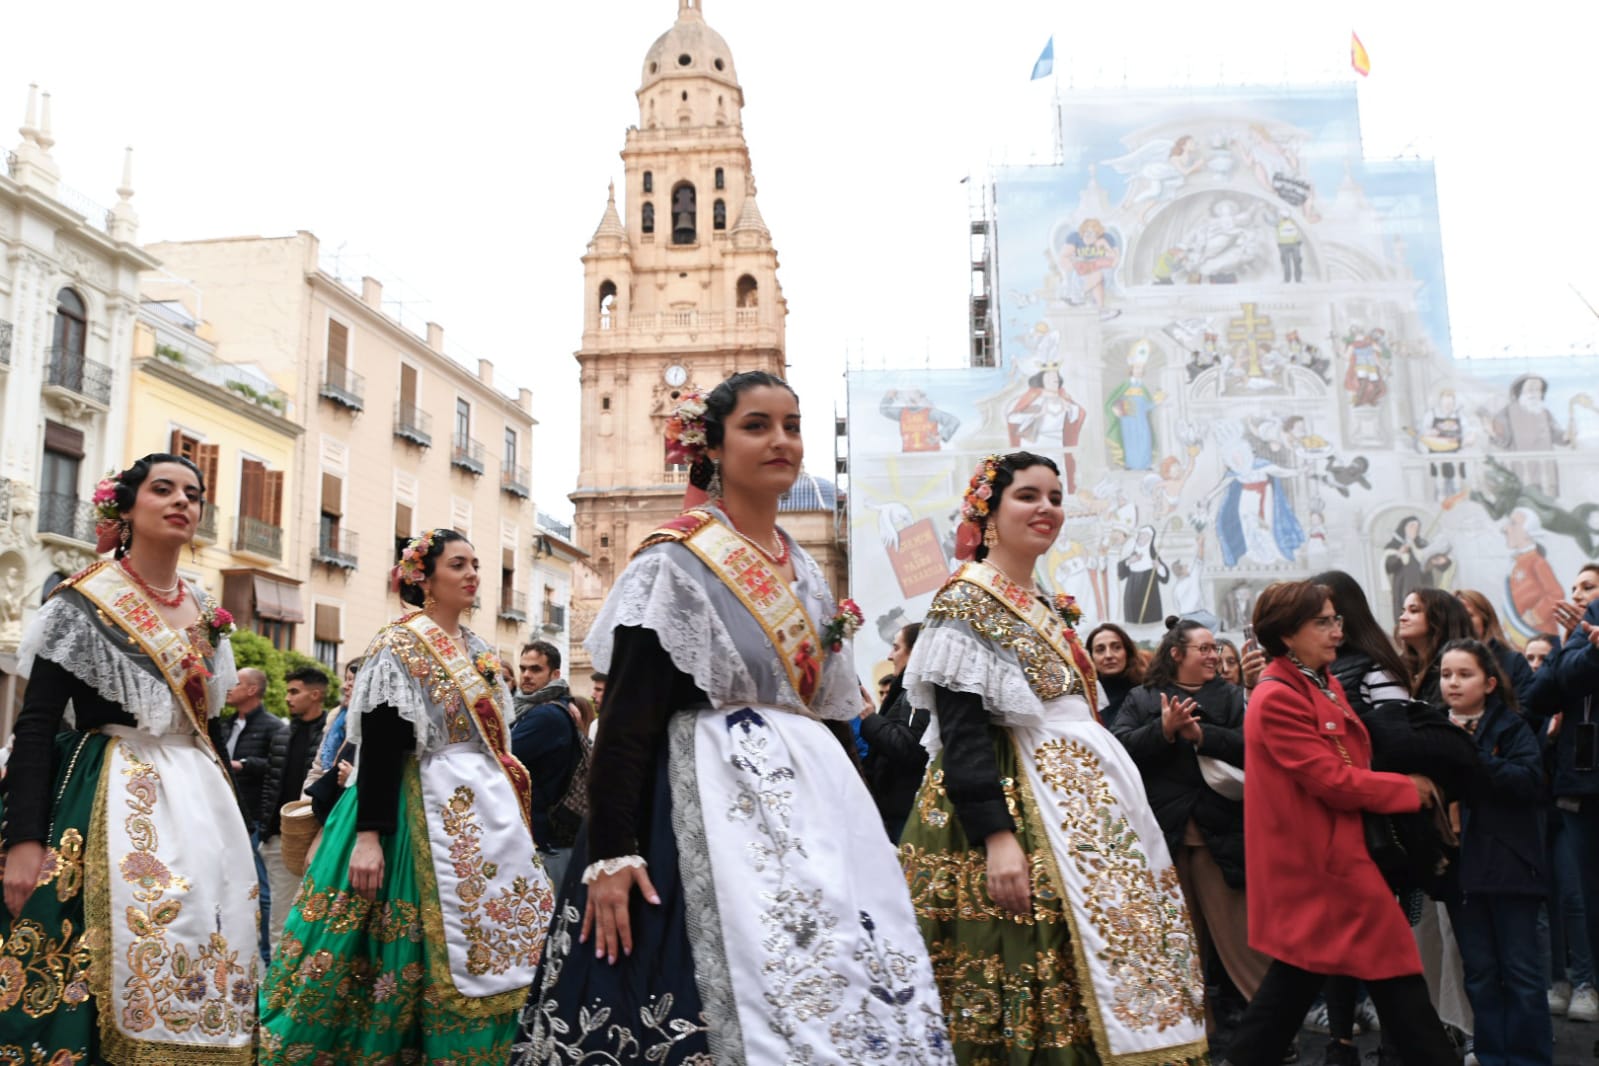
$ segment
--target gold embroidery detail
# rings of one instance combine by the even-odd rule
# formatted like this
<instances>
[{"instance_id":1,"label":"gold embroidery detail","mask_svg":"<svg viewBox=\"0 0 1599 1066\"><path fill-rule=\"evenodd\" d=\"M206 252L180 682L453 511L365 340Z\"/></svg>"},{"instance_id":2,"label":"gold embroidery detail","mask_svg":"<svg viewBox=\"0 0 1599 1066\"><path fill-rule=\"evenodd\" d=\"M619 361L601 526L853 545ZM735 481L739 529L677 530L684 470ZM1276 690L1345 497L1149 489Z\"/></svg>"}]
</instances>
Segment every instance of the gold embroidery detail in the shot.
<instances>
[{"instance_id":1,"label":"gold embroidery detail","mask_svg":"<svg viewBox=\"0 0 1599 1066\"><path fill-rule=\"evenodd\" d=\"M1035 952L1033 961L1021 963L993 952L973 953L964 945L930 944L930 956L953 1041L983 1048L1033 1050L1093 1045L1093 1034L1072 967L1069 945L1063 944L1056 950Z\"/></svg>"},{"instance_id":2,"label":"gold embroidery detail","mask_svg":"<svg viewBox=\"0 0 1599 1066\"><path fill-rule=\"evenodd\" d=\"M935 597L927 612L927 619L943 618L964 621L981 637L1015 655L1032 690L1042 702L1068 694L1087 695L1084 681L1077 669L1066 661L1027 623L983 589L966 581L950 581Z\"/></svg>"},{"instance_id":3,"label":"gold embroidery detail","mask_svg":"<svg viewBox=\"0 0 1599 1066\"><path fill-rule=\"evenodd\" d=\"M1203 983L1197 951L1174 866L1165 868L1157 880L1142 849L1141 841L1119 808L1095 753L1080 741L1050 740L1034 751L1041 778L1055 793L1056 810L1064 816L1061 826L1071 844L1069 858L1082 878L1095 888L1082 899L1083 914L1106 944L1096 958L1116 989L1107 1011L1131 1029L1143 1029L1153 1024L1159 1030L1204 1019Z\"/></svg>"},{"instance_id":4,"label":"gold embroidery detail","mask_svg":"<svg viewBox=\"0 0 1599 1066\"><path fill-rule=\"evenodd\" d=\"M23 918L14 922L9 935L0 942L0 1012L9 1011L20 1002L24 1014L31 1018L40 1018L63 1006L72 1007L84 1002L89 996L88 976L89 952L82 936L74 933L71 920L62 919L59 939L51 938L41 923Z\"/></svg>"},{"instance_id":5,"label":"gold embroidery detail","mask_svg":"<svg viewBox=\"0 0 1599 1066\"><path fill-rule=\"evenodd\" d=\"M444 711L444 730L449 744L471 741L477 735L471 716L455 681L425 646L420 636L407 626L395 624L387 627L378 634L367 651L368 657L386 648L396 656L409 675L421 683L429 700Z\"/></svg>"},{"instance_id":6,"label":"gold embroidery detail","mask_svg":"<svg viewBox=\"0 0 1599 1066\"><path fill-rule=\"evenodd\" d=\"M326 923L331 934L344 935L360 930L379 943L392 943L402 940L421 942L422 930L417 905L404 900L389 900L376 904L355 893L326 888L319 889L308 874L302 884L293 904L304 921L311 924Z\"/></svg>"},{"instance_id":7,"label":"gold embroidery detail","mask_svg":"<svg viewBox=\"0 0 1599 1066\"><path fill-rule=\"evenodd\" d=\"M35 1044L25 1052L20 1045L0 1045L0 1066L74 1066L85 1059L87 1052L74 1052L65 1048L52 1051Z\"/></svg>"},{"instance_id":8,"label":"gold embroidery detail","mask_svg":"<svg viewBox=\"0 0 1599 1066\"><path fill-rule=\"evenodd\" d=\"M459 785L441 813L443 830L451 840L450 857L457 879L461 914L467 943L467 970L471 975L501 974L520 966L538 964L554 900L544 880L518 876L490 897L491 883L498 875L498 865L485 859L481 851L481 829L474 809L475 795L470 786Z\"/></svg>"},{"instance_id":9,"label":"gold embroidery detail","mask_svg":"<svg viewBox=\"0 0 1599 1066\"><path fill-rule=\"evenodd\" d=\"M37 885L41 888L54 883L57 900L64 903L70 901L80 891L82 884L84 843L82 835L77 828L68 828L62 834L58 847L46 849Z\"/></svg>"}]
</instances>

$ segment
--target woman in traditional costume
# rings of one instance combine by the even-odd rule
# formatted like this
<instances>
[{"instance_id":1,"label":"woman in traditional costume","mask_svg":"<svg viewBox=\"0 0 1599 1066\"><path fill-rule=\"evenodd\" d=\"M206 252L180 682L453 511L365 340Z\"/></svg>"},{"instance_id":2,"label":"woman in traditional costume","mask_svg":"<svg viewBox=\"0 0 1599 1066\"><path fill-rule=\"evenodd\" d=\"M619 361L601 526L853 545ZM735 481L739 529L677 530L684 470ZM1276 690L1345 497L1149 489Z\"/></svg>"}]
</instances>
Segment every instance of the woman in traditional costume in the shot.
<instances>
[{"instance_id":1,"label":"woman in traditional costume","mask_svg":"<svg viewBox=\"0 0 1599 1066\"><path fill-rule=\"evenodd\" d=\"M933 714L926 736L935 756L901 841L901 857L948 1017L957 1061L963 1064L1167 1064L1200 1062L1206 1055L1203 976L1176 870L1134 764L1120 743L1095 720L1094 671L1072 628L1081 612L1067 596L1048 602L1035 586L1033 571L1064 523L1061 484L1054 464L1042 456L1021 452L982 461L963 500L956 554L966 560L933 600L904 678L913 705Z\"/></svg>"},{"instance_id":2,"label":"woman in traditional costume","mask_svg":"<svg viewBox=\"0 0 1599 1066\"><path fill-rule=\"evenodd\" d=\"M486 643L459 621L475 600L480 570L470 542L454 530L432 529L409 542L394 573L404 602L419 609L382 628L366 652L347 715L348 738L359 750L355 776L329 818L261 992L262 1063L503 1063L542 950L553 906L553 891L535 858L529 820L527 771L509 753L505 714L510 701L497 658Z\"/></svg>"},{"instance_id":3,"label":"woman in traditional costume","mask_svg":"<svg viewBox=\"0 0 1599 1066\"><path fill-rule=\"evenodd\" d=\"M727 379L706 397L691 391L667 424L669 460L691 464L691 482L704 502L650 535L618 578L586 644L608 687L590 775L590 822L576 846L513 1064L624 1062L718 1064L863 1061L951 1063L932 972L883 826L850 754L850 723L862 705L847 640L862 618L851 602L836 607L820 567L775 525L780 498L796 481L803 454L797 398L781 378L749 371Z\"/></svg>"},{"instance_id":4,"label":"woman in traditional costume","mask_svg":"<svg viewBox=\"0 0 1599 1066\"><path fill-rule=\"evenodd\" d=\"M0 1063L59 1066L72 1063L246 1064L255 1062L258 888L250 842L227 772L208 738L207 725L235 680L228 613L177 574L180 551L192 541L204 508L204 477L187 459L158 452L101 481L94 495L100 551L116 553L58 584L20 643L19 672L30 679L16 729L4 803L4 913L0 915Z\"/></svg>"}]
</instances>

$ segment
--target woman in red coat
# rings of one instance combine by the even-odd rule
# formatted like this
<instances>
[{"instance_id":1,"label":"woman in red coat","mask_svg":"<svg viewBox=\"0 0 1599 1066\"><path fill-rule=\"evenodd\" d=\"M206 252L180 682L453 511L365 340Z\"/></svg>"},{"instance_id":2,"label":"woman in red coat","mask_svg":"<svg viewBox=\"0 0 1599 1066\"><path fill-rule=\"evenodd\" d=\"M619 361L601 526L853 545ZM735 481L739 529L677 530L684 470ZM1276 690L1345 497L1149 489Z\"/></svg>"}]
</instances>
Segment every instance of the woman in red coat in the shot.
<instances>
[{"instance_id":1,"label":"woman in red coat","mask_svg":"<svg viewBox=\"0 0 1599 1066\"><path fill-rule=\"evenodd\" d=\"M1346 975L1366 981L1387 1035L1392 1035L1408 1066L1454 1066L1459 1061L1430 1002L1419 957L1400 905L1366 850L1361 812L1410 813L1437 801L1435 785L1423 776L1372 772L1369 736L1328 669L1341 643L1341 621L1326 587L1306 582L1280 582L1265 589L1256 604L1253 620L1257 640L1271 659L1249 701L1245 722L1245 831L1250 945L1274 960L1234 1036L1227 1058L1238 1066L1278 1064L1328 975Z\"/></svg>"}]
</instances>

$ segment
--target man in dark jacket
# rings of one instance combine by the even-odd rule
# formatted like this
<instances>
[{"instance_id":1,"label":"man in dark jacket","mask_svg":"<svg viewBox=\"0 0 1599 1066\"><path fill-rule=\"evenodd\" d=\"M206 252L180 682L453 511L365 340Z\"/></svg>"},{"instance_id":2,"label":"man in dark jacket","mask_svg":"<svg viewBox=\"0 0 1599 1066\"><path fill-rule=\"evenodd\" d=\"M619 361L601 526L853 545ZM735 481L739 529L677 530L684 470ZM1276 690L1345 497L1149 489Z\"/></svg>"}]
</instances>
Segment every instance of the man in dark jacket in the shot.
<instances>
[{"instance_id":1,"label":"man in dark jacket","mask_svg":"<svg viewBox=\"0 0 1599 1066\"><path fill-rule=\"evenodd\" d=\"M227 763L246 826L250 833L259 882L260 946L264 962L270 963L270 929L271 907L270 880L259 849L262 788L273 738L285 728L283 723L263 707L262 702L267 680L263 671L253 668L238 670L238 682L225 694L226 703L237 712L232 719L213 719L211 725L212 738L218 752Z\"/></svg>"},{"instance_id":2,"label":"man in dark jacket","mask_svg":"<svg viewBox=\"0 0 1599 1066\"><path fill-rule=\"evenodd\" d=\"M519 659L519 691L515 697L515 715L511 728L511 752L525 765L531 780L532 802L531 821L534 840L547 873L556 887L562 883L578 828L585 812L587 745L570 710L571 698L567 682L560 677L562 658L558 648L542 639L523 646Z\"/></svg>"},{"instance_id":3,"label":"man in dark jacket","mask_svg":"<svg viewBox=\"0 0 1599 1066\"><path fill-rule=\"evenodd\" d=\"M929 711L912 709L902 684L904 671L920 628L919 622L901 628L895 636L889 657L894 669L890 685L878 711L861 720L861 735L869 747L862 768L890 839L897 842L914 803L928 760L928 752L920 743L930 720Z\"/></svg>"},{"instance_id":4,"label":"man in dark jacket","mask_svg":"<svg viewBox=\"0 0 1599 1066\"><path fill-rule=\"evenodd\" d=\"M281 849L281 810L283 806L300 798L308 772L318 750L327 719L323 704L329 682L327 675L315 667L305 666L287 675L287 702L290 714L290 727L278 731L273 738L261 798L260 855L267 871L273 896L280 902L271 915L271 938L274 943L280 939L288 911L297 892L299 880L284 865Z\"/></svg>"},{"instance_id":5,"label":"man in dark jacket","mask_svg":"<svg viewBox=\"0 0 1599 1066\"><path fill-rule=\"evenodd\" d=\"M1197 620L1175 620L1156 652L1144 684L1128 693L1112 729L1138 765L1152 809L1167 839L1204 955L1212 944L1229 977L1246 1000L1253 997L1271 960L1249 947L1244 882L1243 804L1210 788L1200 770L1200 755L1236 767L1243 767L1245 691L1218 677L1219 655L1213 633Z\"/></svg>"}]
</instances>

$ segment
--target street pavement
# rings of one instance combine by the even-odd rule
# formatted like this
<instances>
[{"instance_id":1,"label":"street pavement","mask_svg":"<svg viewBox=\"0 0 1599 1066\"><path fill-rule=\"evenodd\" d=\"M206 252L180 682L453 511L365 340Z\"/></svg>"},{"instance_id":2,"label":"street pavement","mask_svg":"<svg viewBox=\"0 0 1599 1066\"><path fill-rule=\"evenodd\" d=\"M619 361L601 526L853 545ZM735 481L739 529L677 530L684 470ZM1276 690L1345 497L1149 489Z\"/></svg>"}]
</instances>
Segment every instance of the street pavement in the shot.
<instances>
[{"instance_id":1,"label":"street pavement","mask_svg":"<svg viewBox=\"0 0 1599 1066\"><path fill-rule=\"evenodd\" d=\"M1560 1016L1553 1019L1555 1043L1552 1066L1591 1066L1599 1062L1599 1024L1572 1022ZM1323 1066L1323 1054L1328 1042L1328 1036L1302 1031L1299 1042L1301 1066ZM1378 1034L1365 1034L1357 1038L1364 1062L1368 1053L1374 1054L1380 1038Z\"/></svg>"}]
</instances>

